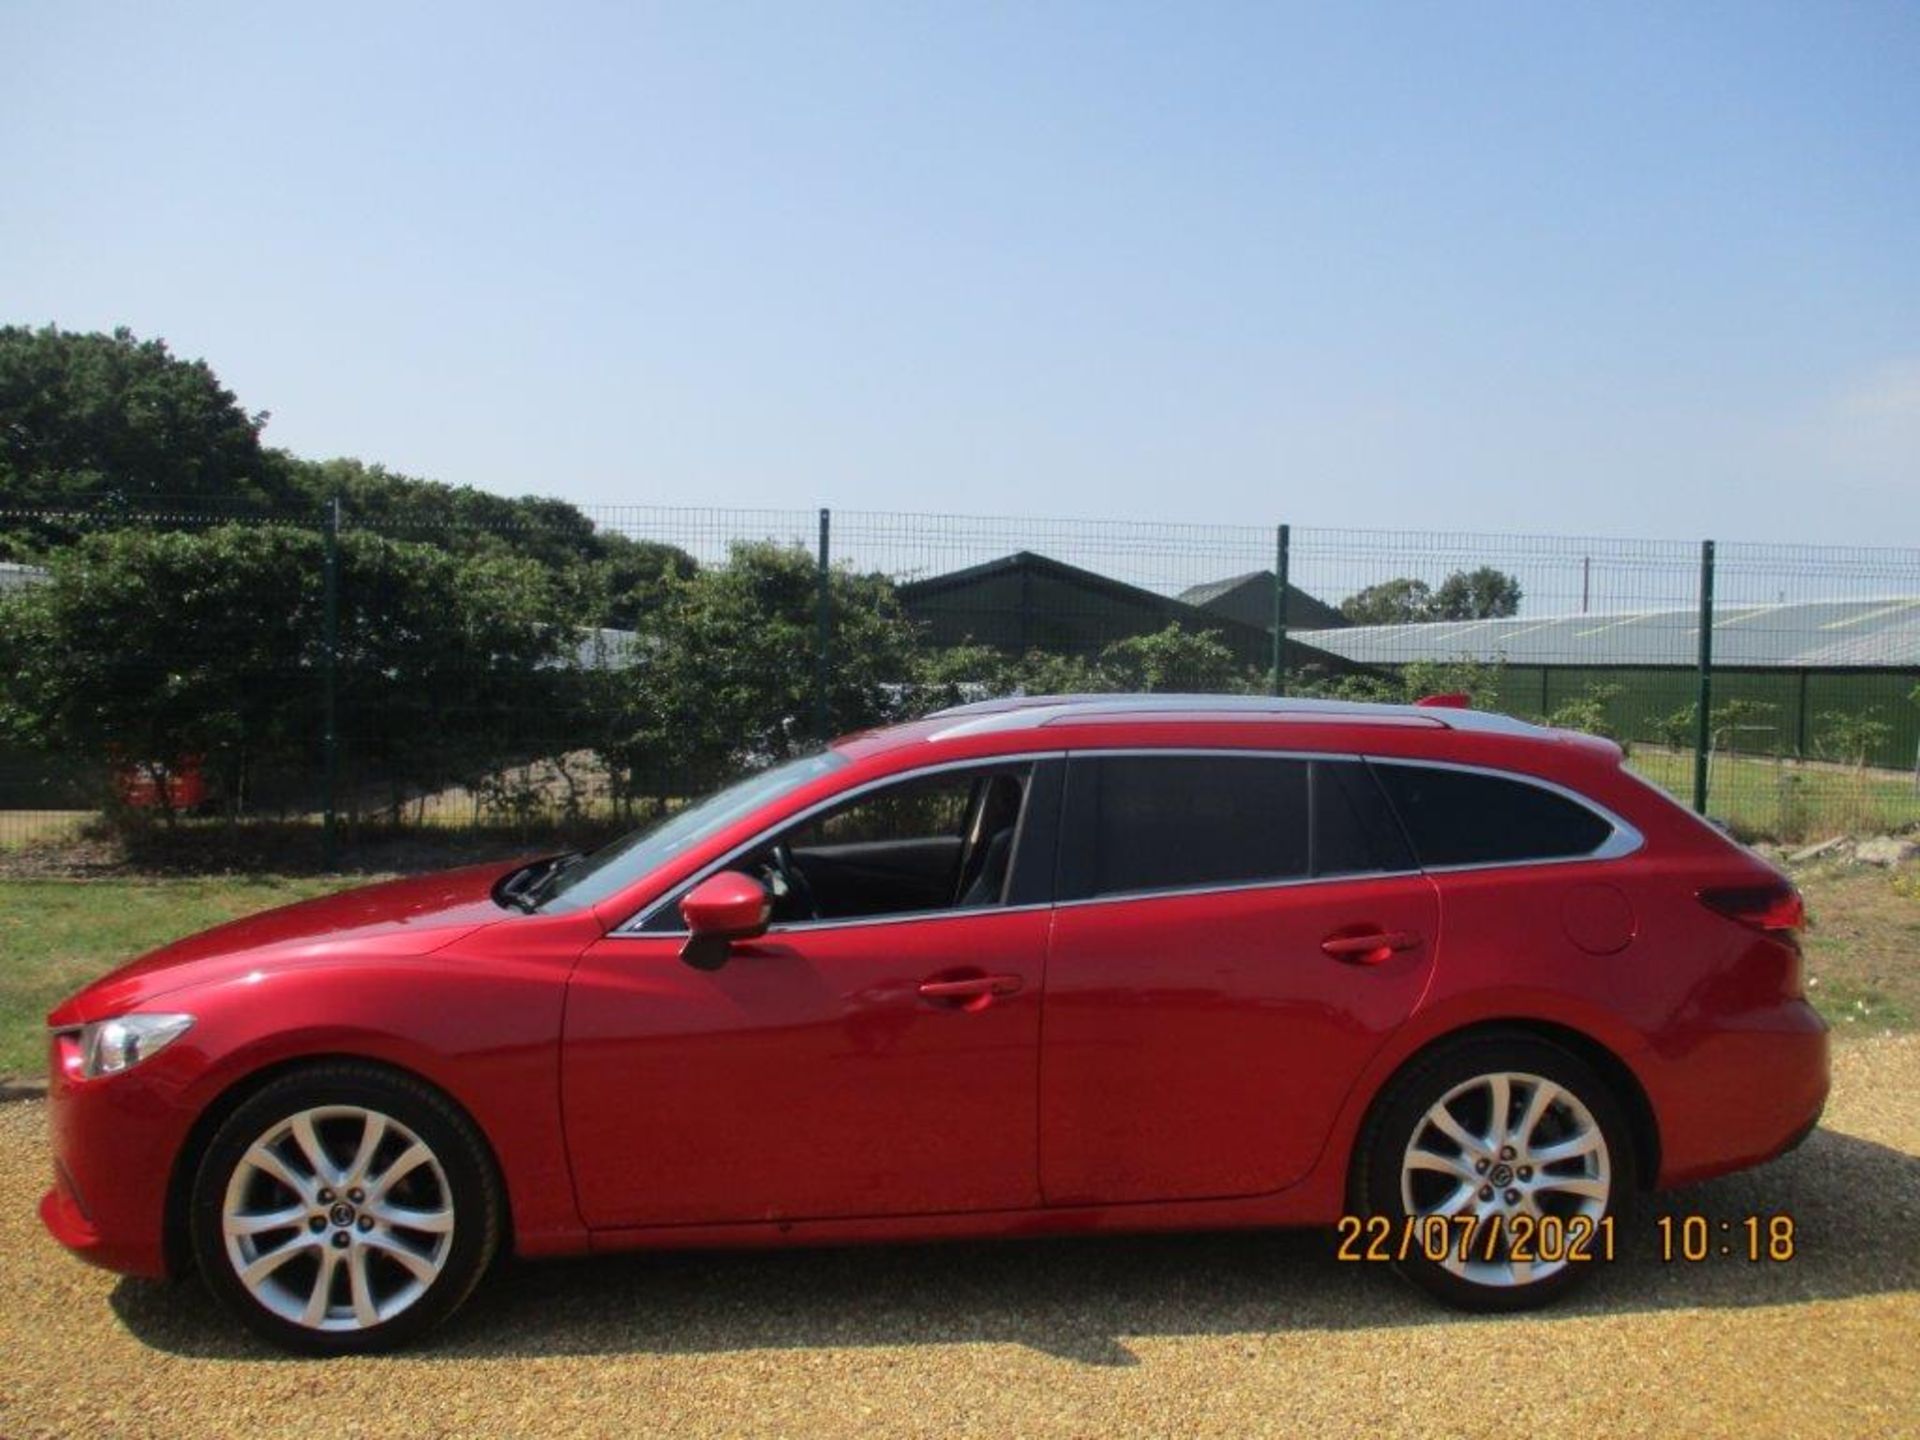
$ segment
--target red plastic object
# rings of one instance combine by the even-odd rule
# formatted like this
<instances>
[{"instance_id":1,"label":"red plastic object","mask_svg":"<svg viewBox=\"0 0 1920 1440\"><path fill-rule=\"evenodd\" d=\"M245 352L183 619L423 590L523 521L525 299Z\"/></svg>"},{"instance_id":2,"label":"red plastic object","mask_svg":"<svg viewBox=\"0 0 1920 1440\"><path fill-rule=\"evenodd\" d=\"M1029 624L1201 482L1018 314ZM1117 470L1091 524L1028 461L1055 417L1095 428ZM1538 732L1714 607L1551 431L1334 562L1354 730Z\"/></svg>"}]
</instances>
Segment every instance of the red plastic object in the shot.
<instances>
[{"instance_id":1,"label":"red plastic object","mask_svg":"<svg viewBox=\"0 0 1920 1440\"><path fill-rule=\"evenodd\" d=\"M184 758L169 766L151 767L146 765L126 764L114 771L113 781L116 793L122 804L134 809L169 809L176 812L192 812L207 801L207 787L198 758Z\"/></svg>"},{"instance_id":2,"label":"red plastic object","mask_svg":"<svg viewBox=\"0 0 1920 1440\"><path fill-rule=\"evenodd\" d=\"M680 909L689 931L697 935L714 935L732 938L753 936L763 932L771 915L771 897L763 884L752 877L736 871L721 871L693 888L681 902Z\"/></svg>"}]
</instances>

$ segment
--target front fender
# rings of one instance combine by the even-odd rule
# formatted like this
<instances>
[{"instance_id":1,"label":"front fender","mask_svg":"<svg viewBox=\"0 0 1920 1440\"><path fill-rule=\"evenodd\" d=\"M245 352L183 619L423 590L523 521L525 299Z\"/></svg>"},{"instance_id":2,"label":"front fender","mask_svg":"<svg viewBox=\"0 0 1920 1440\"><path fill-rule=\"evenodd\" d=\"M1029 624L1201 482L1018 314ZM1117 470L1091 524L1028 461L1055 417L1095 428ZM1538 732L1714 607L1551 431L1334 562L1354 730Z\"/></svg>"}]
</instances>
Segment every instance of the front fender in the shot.
<instances>
[{"instance_id":1,"label":"front fender","mask_svg":"<svg viewBox=\"0 0 1920 1440\"><path fill-rule=\"evenodd\" d=\"M360 966L352 976L303 968L252 976L175 997L180 1009L197 1016L193 1031L127 1079L139 1077L179 1128L175 1160L190 1161L199 1144L247 1093L269 1076L301 1062L326 1058L362 1059L404 1070L437 1087L469 1115L491 1148L506 1190L516 1247L525 1253L557 1253L584 1245L562 1130L559 1094L559 1049L567 969L538 963L478 965L451 957L427 956Z\"/></svg>"}]
</instances>

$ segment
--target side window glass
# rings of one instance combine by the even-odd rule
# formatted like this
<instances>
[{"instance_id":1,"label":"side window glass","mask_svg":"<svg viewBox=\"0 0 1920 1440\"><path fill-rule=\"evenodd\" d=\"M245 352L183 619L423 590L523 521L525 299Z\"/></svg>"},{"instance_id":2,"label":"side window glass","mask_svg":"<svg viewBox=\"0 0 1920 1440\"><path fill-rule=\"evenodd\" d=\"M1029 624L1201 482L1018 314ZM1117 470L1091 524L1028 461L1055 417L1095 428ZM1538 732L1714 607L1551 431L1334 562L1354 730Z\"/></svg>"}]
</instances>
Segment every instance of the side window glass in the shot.
<instances>
[{"instance_id":1,"label":"side window glass","mask_svg":"<svg viewBox=\"0 0 1920 1440\"><path fill-rule=\"evenodd\" d=\"M1417 868L1397 819L1367 765L1359 760L1312 762L1313 870L1315 877L1410 871Z\"/></svg>"},{"instance_id":2,"label":"side window glass","mask_svg":"<svg viewBox=\"0 0 1920 1440\"><path fill-rule=\"evenodd\" d=\"M958 841L966 827L977 776L964 773L945 773L867 793L840 808L829 810L788 830L784 839L794 848L810 850L856 845L884 845L933 840Z\"/></svg>"},{"instance_id":3,"label":"side window glass","mask_svg":"<svg viewBox=\"0 0 1920 1440\"><path fill-rule=\"evenodd\" d=\"M942 772L874 790L796 824L729 867L758 876L773 893L775 923L869 918L998 905L1004 902L1032 767L1021 765ZM679 930L678 896L648 923L648 930Z\"/></svg>"},{"instance_id":4,"label":"side window glass","mask_svg":"<svg viewBox=\"0 0 1920 1440\"><path fill-rule=\"evenodd\" d=\"M1378 762L1372 767L1404 825L1420 865L1427 867L1575 858L1593 853L1613 832L1610 823L1586 807L1552 791L1521 780L1476 772L1413 764Z\"/></svg>"},{"instance_id":5,"label":"side window glass","mask_svg":"<svg viewBox=\"0 0 1920 1440\"><path fill-rule=\"evenodd\" d=\"M1070 772L1061 884L1063 898L1287 880L1305 877L1309 871L1307 763L1256 756L1114 756L1074 760Z\"/></svg>"}]
</instances>

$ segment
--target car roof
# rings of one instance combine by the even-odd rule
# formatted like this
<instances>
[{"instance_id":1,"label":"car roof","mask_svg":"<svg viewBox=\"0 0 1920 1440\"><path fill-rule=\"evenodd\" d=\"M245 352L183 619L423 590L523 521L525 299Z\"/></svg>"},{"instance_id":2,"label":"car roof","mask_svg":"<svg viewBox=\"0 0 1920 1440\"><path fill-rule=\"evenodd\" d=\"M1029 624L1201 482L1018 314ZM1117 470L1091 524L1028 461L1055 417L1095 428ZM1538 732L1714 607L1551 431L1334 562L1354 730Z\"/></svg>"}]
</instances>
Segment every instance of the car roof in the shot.
<instances>
[{"instance_id":1,"label":"car roof","mask_svg":"<svg viewBox=\"0 0 1920 1440\"><path fill-rule=\"evenodd\" d=\"M1277 696L1161 693L1157 694L1072 694L1006 697L943 709L906 724L845 737L836 744L870 754L903 745L1030 732L1065 726L1124 724L1232 725L1253 722L1294 722L1549 738L1556 732L1503 714L1459 708Z\"/></svg>"}]
</instances>

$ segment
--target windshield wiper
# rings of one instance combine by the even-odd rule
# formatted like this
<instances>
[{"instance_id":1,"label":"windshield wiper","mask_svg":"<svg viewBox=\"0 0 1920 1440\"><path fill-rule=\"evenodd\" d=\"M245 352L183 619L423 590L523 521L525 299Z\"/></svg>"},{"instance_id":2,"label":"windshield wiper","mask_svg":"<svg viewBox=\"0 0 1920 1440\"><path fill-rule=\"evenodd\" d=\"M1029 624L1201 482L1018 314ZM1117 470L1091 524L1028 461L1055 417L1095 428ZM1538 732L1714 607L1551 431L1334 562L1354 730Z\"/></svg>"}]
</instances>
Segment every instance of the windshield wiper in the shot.
<instances>
[{"instance_id":1,"label":"windshield wiper","mask_svg":"<svg viewBox=\"0 0 1920 1440\"><path fill-rule=\"evenodd\" d=\"M504 907L510 906L526 913L534 913L538 907L536 897L541 887L560 869L580 858L578 852L569 852L563 855L531 862L501 877L492 888L493 900Z\"/></svg>"},{"instance_id":2,"label":"windshield wiper","mask_svg":"<svg viewBox=\"0 0 1920 1440\"><path fill-rule=\"evenodd\" d=\"M525 908L531 913L550 896L554 882L559 876L576 866L587 857L584 852L573 851L554 858L543 873L518 892L518 897L526 901Z\"/></svg>"}]
</instances>

